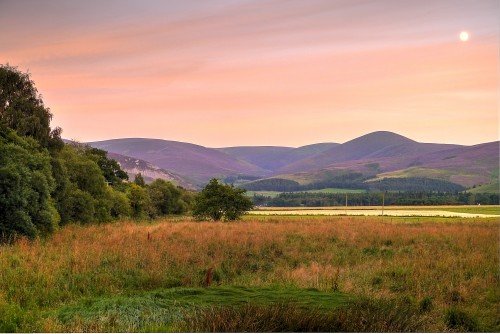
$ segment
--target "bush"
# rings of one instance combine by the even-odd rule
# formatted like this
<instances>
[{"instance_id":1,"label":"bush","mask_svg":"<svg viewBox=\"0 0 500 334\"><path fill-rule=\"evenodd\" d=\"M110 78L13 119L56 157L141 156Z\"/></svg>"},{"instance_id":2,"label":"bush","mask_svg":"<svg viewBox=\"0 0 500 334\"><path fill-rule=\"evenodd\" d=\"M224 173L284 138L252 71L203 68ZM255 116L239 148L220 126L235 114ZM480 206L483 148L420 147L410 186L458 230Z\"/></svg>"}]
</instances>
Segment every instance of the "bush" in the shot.
<instances>
[{"instance_id":1,"label":"bush","mask_svg":"<svg viewBox=\"0 0 500 334\"><path fill-rule=\"evenodd\" d=\"M151 200L154 212L157 216L172 214L179 214L183 213L187 210L187 206L181 199L181 190L179 189L171 183L161 179L157 179L150 184L147 188L147 191Z\"/></svg>"},{"instance_id":2,"label":"bush","mask_svg":"<svg viewBox=\"0 0 500 334\"><path fill-rule=\"evenodd\" d=\"M50 233L57 228L59 221L59 216L50 195L51 191L56 187L51 171L50 157L47 151L39 146L34 140L21 138L12 130L0 125L0 241L10 241L22 235L32 238Z\"/></svg>"},{"instance_id":3,"label":"bush","mask_svg":"<svg viewBox=\"0 0 500 334\"><path fill-rule=\"evenodd\" d=\"M88 223L93 222L95 213L94 199L89 193L75 187L72 187L67 193L61 204L62 211L61 214L64 218L65 223L73 222Z\"/></svg>"},{"instance_id":4,"label":"bush","mask_svg":"<svg viewBox=\"0 0 500 334\"><path fill-rule=\"evenodd\" d=\"M110 202L111 200L110 211L111 217L115 219L120 219L128 217L131 215L131 211L130 202L126 194L119 191L113 190L115 189L110 188L109 193L110 191Z\"/></svg>"},{"instance_id":5,"label":"bush","mask_svg":"<svg viewBox=\"0 0 500 334\"><path fill-rule=\"evenodd\" d=\"M445 323L447 327L451 330L471 332L478 332L479 328L477 320L465 312L456 308L451 308L446 312L445 317Z\"/></svg>"},{"instance_id":6,"label":"bush","mask_svg":"<svg viewBox=\"0 0 500 334\"><path fill-rule=\"evenodd\" d=\"M428 297L425 297L420 301L419 306L421 312L427 312L433 309L433 303L432 298L427 296Z\"/></svg>"},{"instance_id":7,"label":"bush","mask_svg":"<svg viewBox=\"0 0 500 334\"><path fill-rule=\"evenodd\" d=\"M152 207L151 200L146 189L134 183L131 183L127 191L127 196L130 202L131 213L133 218L140 219L145 219L151 217L154 213Z\"/></svg>"}]
</instances>

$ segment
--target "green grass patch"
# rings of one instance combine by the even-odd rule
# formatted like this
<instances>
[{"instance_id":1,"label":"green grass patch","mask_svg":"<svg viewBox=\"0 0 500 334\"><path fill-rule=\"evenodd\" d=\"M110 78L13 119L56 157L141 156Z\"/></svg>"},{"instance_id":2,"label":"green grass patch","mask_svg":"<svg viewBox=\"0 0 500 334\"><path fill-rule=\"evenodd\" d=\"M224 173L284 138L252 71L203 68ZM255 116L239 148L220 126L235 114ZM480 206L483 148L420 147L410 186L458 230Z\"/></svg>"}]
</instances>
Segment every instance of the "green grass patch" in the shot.
<instances>
[{"instance_id":1,"label":"green grass patch","mask_svg":"<svg viewBox=\"0 0 500 334\"><path fill-rule=\"evenodd\" d=\"M479 193L498 194L500 191L500 184L498 180L495 181L495 182L488 184L477 186L478 187L468 189L467 191L471 193Z\"/></svg>"},{"instance_id":2,"label":"green grass patch","mask_svg":"<svg viewBox=\"0 0 500 334\"><path fill-rule=\"evenodd\" d=\"M207 288L179 288L163 289L127 296L106 297L85 299L74 304L56 310L52 313L62 324L64 330L72 331L76 330L81 331L95 330L104 331L154 331L158 330L163 331L176 330L176 324L182 319L183 315L201 308L226 306L231 307L243 306L250 303L256 305L268 305L278 303L289 303L301 308L311 308L325 310L331 310L343 305L350 300L345 294L324 292L313 289L304 289L277 287L266 287L262 288L227 286Z\"/></svg>"},{"instance_id":3,"label":"green grass patch","mask_svg":"<svg viewBox=\"0 0 500 334\"><path fill-rule=\"evenodd\" d=\"M476 206L474 207L466 207L460 208L456 207L450 208L436 208L431 210L443 210L451 212L463 213L480 214L487 214L500 215L500 206Z\"/></svg>"}]
</instances>

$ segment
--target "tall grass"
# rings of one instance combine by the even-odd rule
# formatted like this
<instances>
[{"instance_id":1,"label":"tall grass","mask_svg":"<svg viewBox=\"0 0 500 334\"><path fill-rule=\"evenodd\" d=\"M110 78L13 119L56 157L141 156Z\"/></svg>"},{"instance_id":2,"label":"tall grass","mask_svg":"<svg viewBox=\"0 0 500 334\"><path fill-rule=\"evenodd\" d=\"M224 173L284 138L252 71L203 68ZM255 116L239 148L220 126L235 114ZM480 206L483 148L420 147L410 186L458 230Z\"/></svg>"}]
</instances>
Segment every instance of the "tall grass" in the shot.
<instances>
[{"instance_id":1,"label":"tall grass","mask_svg":"<svg viewBox=\"0 0 500 334\"><path fill-rule=\"evenodd\" d=\"M150 224L127 222L103 225L65 227L46 240L22 241L0 247L0 325L6 324L17 330L48 330L57 328L57 320L51 315L52 311L87 297L130 295L155 289L175 287L202 287L206 285L207 271L212 268L210 285L234 285L260 287L280 286L334 291L377 299L403 298L427 310L430 320L427 328L434 330L448 330L445 316L450 309L461 309L487 328L495 328L500 304L499 223L494 219L469 220L460 218L436 220L432 218L408 219L394 219L371 217L268 217L231 223L167 221ZM36 323L28 314L38 314Z\"/></svg>"},{"instance_id":2,"label":"tall grass","mask_svg":"<svg viewBox=\"0 0 500 334\"><path fill-rule=\"evenodd\" d=\"M365 300L360 302L353 303L341 308L326 312L322 310L300 308L292 304L259 305L251 304L240 307L214 307L187 314L180 328L182 331L197 332L413 332L422 331L426 317L420 313L408 303L396 303L378 300L377 303Z\"/></svg>"}]
</instances>

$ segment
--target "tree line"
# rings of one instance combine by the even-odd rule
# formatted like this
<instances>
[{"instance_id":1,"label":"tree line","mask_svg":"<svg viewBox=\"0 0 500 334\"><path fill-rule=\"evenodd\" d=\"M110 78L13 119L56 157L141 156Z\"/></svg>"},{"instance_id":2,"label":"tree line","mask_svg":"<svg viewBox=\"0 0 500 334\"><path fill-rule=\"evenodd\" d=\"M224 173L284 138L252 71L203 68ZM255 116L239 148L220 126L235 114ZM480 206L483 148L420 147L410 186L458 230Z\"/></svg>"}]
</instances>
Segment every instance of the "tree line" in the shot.
<instances>
[{"instance_id":1,"label":"tree line","mask_svg":"<svg viewBox=\"0 0 500 334\"><path fill-rule=\"evenodd\" d=\"M327 180L314 182L307 184L301 184L293 180L278 178L272 178L259 180L247 183L242 185L245 189L255 191L276 191L285 192L313 190L329 188L352 189L360 189L370 191L394 191L417 192L435 191L440 192L456 192L466 190L463 186L444 180L419 177L397 178L385 178L380 180L365 182L369 179L374 177L355 172L349 172L341 175L334 176Z\"/></svg>"},{"instance_id":2,"label":"tree line","mask_svg":"<svg viewBox=\"0 0 500 334\"><path fill-rule=\"evenodd\" d=\"M365 192L363 193L351 193L347 194L347 202L349 206L368 206L372 205L379 206L384 202L385 205L474 205L478 204L487 205L495 205L499 204L499 194L479 194L463 192L457 192L453 193L447 192ZM264 196L256 194L252 198L255 205L262 206L291 207L300 207L345 206L346 202L346 194L338 193L334 194L330 193L295 192L293 193L282 193L275 197Z\"/></svg>"},{"instance_id":3,"label":"tree line","mask_svg":"<svg viewBox=\"0 0 500 334\"><path fill-rule=\"evenodd\" d=\"M0 65L0 242L12 241L21 236L33 238L50 234L60 226L71 223L107 222L126 218L149 219L171 214L185 214L194 209L197 219L235 219L252 206L252 202L236 188L212 180L209 189L198 194L161 179L154 180L151 184L146 184L139 173L133 182L128 182L128 176L116 161L108 158L106 151L75 143L64 143L61 137L62 130L58 128L51 129L52 112L44 104L29 74L8 65ZM211 199L211 196L220 196L218 200Z\"/></svg>"}]
</instances>

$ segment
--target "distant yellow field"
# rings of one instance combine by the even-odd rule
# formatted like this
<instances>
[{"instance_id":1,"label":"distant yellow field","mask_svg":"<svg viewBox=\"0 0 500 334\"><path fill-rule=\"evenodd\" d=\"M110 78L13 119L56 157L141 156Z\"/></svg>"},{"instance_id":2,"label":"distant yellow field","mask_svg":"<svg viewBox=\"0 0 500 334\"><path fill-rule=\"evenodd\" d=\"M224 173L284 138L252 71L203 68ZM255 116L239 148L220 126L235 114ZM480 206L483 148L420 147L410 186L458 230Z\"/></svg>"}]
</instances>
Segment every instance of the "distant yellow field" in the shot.
<instances>
[{"instance_id":1,"label":"distant yellow field","mask_svg":"<svg viewBox=\"0 0 500 334\"><path fill-rule=\"evenodd\" d=\"M379 206L353 207L349 208L341 207L332 207L320 208L316 207L306 208L273 208L269 207L251 211L248 213L255 215L315 215L336 216L340 215L359 216L409 216L432 217L450 217L473 218L491 218L500 217L500 206L449 206L437 207L427 206L417 207L405 206L387 207L383 208Z\"/></svg>"}]
</instances>

